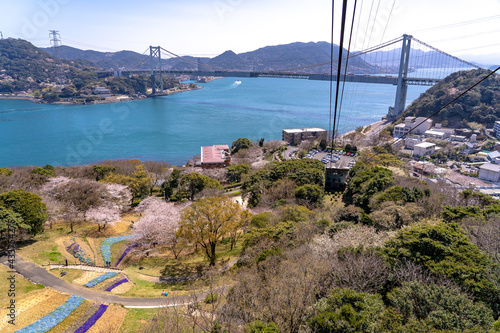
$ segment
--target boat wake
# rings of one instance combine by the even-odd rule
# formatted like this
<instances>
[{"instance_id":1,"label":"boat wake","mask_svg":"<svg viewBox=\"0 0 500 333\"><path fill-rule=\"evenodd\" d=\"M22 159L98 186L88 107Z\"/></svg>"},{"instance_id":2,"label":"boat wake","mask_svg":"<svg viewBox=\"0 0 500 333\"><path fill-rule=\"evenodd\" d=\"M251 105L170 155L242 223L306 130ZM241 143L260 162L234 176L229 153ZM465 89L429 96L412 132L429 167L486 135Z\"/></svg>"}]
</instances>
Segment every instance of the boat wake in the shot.
<instances>
[{"instance_id":1,"label":"boat wake","mask_svg":"<svg viewBox=\"0 0 500 333\"><path fill-rule=\"evenodd\" d=\"M242 82L238 80L234 82L230 87L231 88L235 88L239 86Z\"/></svg>"}]
</instances>

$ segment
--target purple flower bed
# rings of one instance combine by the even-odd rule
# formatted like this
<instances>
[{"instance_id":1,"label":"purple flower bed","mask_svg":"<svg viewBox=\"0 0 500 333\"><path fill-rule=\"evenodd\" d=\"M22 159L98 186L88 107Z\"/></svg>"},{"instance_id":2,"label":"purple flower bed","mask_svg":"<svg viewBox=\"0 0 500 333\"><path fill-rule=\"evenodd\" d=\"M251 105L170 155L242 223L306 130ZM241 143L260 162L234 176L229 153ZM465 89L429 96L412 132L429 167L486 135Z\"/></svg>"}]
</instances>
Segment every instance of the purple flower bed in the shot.
<instances>
[{"instance_id":1,"label":"purple flower bed","mask_svg":"<svg viewBox=\"0 0 500 333\"><path fill-rule=\"evenodd\" d=\"M106 289L104 290L106 291L110 291L116 287L126 282L128 282L128 279L126 278L123 279L116 282Z\"/></svg>"},{"instance_id":2,"label":"purple flower bed","mask_svg":"<svg viewBox=\"0 0 500 333\"><path fill-rule=\"evenodd\" d=\"M101 304L98 310L81 326L74 332L77 333L83 333L88 331L96 322L103 314L107 309L108 305Z\"/></svg>"},{"instance_id":3,"label":"purple flower bed","mask_svg":"<svg viewBox=\"0 0 500 333\"><path fill-rule=\"evenodd\" d=\"M139 245L137 244L135 245L134 245L127 247L127 248L123 253L119 259L114 266L115 267L117 267L123 259L130 251L133 248L137 247Z\"/></svg>"},{"instance_id":4,"label":"purple flower bed","mask_svg":"<svg viewBox=\"0 0 500 333\"><path fill-rule=\"evenodd\" d=\"M67 248L68 252L75 243L76 245L76 242L74 242L69 246Z\"/></svg>"},{"instance_id":5,"label":"purple flower bed","mask_svg":"<svg viewBox=\"0 0 500 333\"><path fill-rule=\"evenodd\" d=\"M79 248L79 244L76 244L74 248L73 249L73 254L76 254L78 252Z\"/></svg>"}]
</instances>

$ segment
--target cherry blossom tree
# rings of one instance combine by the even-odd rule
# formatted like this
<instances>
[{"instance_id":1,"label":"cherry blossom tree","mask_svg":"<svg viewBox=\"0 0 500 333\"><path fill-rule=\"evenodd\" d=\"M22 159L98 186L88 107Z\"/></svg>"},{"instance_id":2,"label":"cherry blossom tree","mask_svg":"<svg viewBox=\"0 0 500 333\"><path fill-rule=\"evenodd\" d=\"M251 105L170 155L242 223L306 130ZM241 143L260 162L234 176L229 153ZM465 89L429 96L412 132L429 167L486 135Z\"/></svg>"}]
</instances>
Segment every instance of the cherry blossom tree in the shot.
<instances>
[{"instance_id":1,"label":"cherry blossom tree","mask_svg":"<svg viewBox=\"0 0 500 333\"><path fill-rule=\"evenodd\" d=\"M85 214L85 219L93 222L97 224L98 228L98 232L104 229L107 225L116 221L120 219L120 209L118 205L111 203L107 203L97 207L93 207L87 210Z\"/></svg>"},{"instance_id":2,"label":"cherry blossom tree","mask_svg":"<svg viewBox=\"0 0 500 333\"><path fill-rule=\"evenodd\" d=\"M184 247L184 240L176 236L179 221L181 216L180 211L189 205L189 203L180 204L168 203L160 199L153 197L149 197L141 202L134 210L145 216L133 224L133 231L136 236L137 242L144 245L152 245L156 243L164 243L171 251L176 259Z\"/></svg>"}]
</instances>

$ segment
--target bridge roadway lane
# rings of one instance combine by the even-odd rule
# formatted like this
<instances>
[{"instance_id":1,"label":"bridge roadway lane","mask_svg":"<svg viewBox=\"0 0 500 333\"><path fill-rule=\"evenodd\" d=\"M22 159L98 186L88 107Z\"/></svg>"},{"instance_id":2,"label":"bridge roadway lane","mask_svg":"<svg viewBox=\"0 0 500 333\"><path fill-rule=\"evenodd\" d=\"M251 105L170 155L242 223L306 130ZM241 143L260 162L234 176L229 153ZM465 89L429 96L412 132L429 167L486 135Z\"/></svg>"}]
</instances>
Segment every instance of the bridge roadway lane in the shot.
<instances>
[{"instance_id":1,"label":"bridge roadway lane","mask_svg":"<svg viewBox=\"0 0 500 333\"><path fill-rule=\"evenodd\" d=\"M60 292L83 297L88 300L109 304L114 303L121 304L129 308L135 308L164 307L171 306L186 305L192 302L192 296L165 297L161 298L137 298L123 297L115 295L106 294L95 291L89 288L81 287L71 284L51 274L46 270L32 263L26 261L16 254L15 263L15 270L20 274L33 282L38 283L51 288ZM0 258L0 264L8 266L7 256L4 256ZM195 295L205 297L206 293L202 293Z\"/></svg>"}]
</instances>

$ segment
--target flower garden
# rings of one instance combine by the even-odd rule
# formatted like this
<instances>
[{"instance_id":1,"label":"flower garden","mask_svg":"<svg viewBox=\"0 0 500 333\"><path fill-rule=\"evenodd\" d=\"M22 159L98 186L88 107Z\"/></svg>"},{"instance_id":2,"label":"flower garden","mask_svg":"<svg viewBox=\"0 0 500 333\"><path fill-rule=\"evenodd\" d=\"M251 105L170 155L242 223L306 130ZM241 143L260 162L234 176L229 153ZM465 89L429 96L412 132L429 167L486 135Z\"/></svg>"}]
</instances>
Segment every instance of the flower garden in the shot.
<instances>
[{"instance_id":1,"label":"flower garden","mask_svg":"<svg viewBox=\"0 0 500 333\"><path fill-rule=\"evenodd\" d=\"M77 243L75 238L70 239L73 241L66 249L69 252L76 258L81 262L87 265L95 265L95 262L88 256L86 254L82 248L79 247L81 246Z\"/></svg>"},{"instance_id":2,"label":"flower garden","mask_svg":"<svg viewBox=\"0 0 500 333\"><path fill-rule=\"evenodd\" d=\"M104 262L111 262L111 246L116 243L119 242L127 240L135 236L131 235L127 235L125 236L119 236L115 237L107 238L101 243L101 253L103 257ZM118 261L120 261L124 258L120 258L120 260Z\"/></svg>"}]
</instances>

